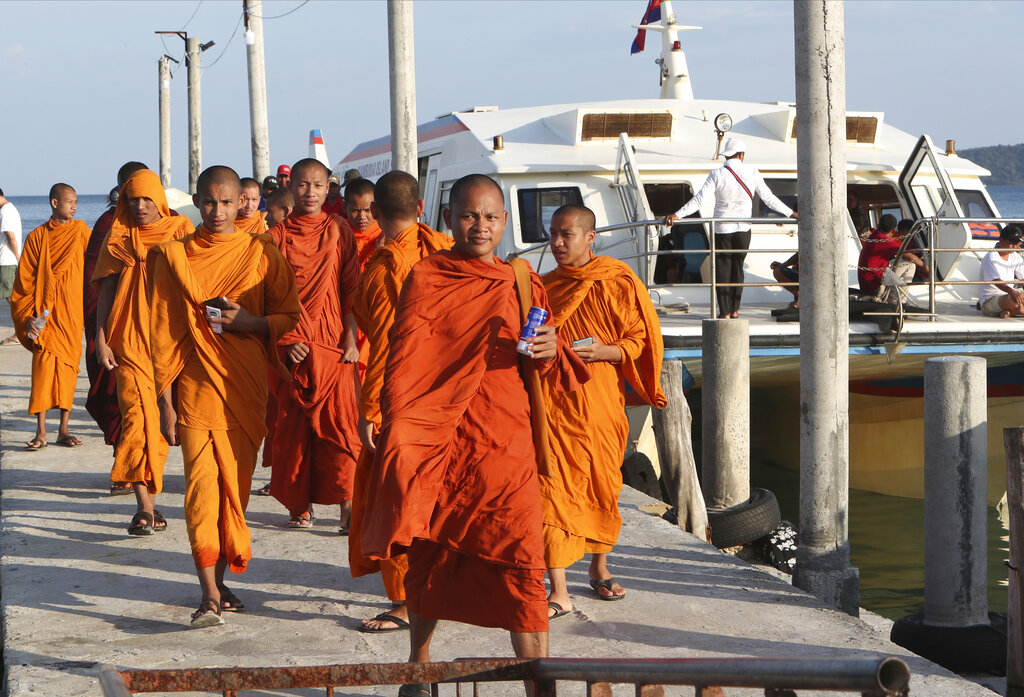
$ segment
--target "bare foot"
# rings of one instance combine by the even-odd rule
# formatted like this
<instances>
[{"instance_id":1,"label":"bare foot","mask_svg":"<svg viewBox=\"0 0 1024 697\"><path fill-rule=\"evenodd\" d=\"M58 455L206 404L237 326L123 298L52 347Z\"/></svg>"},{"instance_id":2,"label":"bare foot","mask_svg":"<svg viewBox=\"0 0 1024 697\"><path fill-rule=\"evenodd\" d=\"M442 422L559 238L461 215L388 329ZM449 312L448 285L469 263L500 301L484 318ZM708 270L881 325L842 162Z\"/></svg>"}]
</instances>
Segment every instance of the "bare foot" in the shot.
<instances>
[{"instance_id":1,"label":"bare foot","mask_svg":"<svg viewBox=\"0 0 1024 697\"><path fill-rule=\"evenodd\" d=\"M1004 310L1000 313L999 317L1003 319L1005 319L1010 317L1010 313L1008 310Z\"/></svg>"}]
</instances>

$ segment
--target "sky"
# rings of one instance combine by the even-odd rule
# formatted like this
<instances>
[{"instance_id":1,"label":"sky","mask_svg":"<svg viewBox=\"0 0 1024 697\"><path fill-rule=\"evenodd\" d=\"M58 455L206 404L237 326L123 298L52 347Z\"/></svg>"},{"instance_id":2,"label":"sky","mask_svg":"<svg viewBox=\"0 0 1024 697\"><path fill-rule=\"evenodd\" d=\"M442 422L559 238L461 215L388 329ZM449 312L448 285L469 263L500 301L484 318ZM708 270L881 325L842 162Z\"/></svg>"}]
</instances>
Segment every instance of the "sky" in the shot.
<instances>
[{"instance_id":1,"label":"sky","mask_svg":"<svg viewBox=\"0 0 1024 697\"><path fill-rule=\"evenodd\" d=\"M172 78L172 185L187 189L187 98L183 40L154 34L158 30L182 31L216 44L202 55L203 165L227 164L245 175L251 173L247 72L240 0L168 0L161 2L46 2L19 0L0 2L0 186L8 196L44 194L55 181L69 182L82 194L106 193L113 184L117 168L127 160L140 160L158 169L157 60L165 53L182 60ZM584 101L657 97L658 37L649 34L647 52L630 57L629 48L647 0L469 0L415 0L417 121L476 105L511 107ZM929 133L936 143L955 138L959 148L1024 142L1023 92L1024 52L1019 51L1019 28L1024 25L1024 1L848 0L845 11L848 110L884 110L886 122L914 134ZM358 143L387 134L389 127L387 26L384 0L265 0L263 7L272 168L307 156L309 129L322 128L331 162L336 163ZM696 97L764 101L794 100L793 9L791 1L674 1L678 23L704 27L681 35Z\"/></svg>"}]
</instances>

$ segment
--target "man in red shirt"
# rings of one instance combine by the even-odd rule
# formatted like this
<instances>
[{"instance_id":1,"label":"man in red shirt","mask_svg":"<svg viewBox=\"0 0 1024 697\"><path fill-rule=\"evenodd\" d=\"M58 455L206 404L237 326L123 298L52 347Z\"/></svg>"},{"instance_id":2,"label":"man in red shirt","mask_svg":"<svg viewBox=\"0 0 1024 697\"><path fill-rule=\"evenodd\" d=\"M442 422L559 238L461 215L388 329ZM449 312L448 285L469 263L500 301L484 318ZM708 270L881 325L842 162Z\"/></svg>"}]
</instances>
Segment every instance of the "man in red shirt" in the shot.
<instances>
[{"instance_id":1,"label":"man in red shirt","mask_svg":"<svg viewBox=\"0 0 1024 697\"><path fill-rule=\"evenodd\" d=\"M881 217L879 224L863 242L858 264L858 282L862 294L875 296L880 301L895 304L902 298L904 302L906 298L905 290L898 295L892 292L892 287L882 285L883 274L902 246L902 240L896 232L897 220L894 215L886 214ZM902 285L912 281L917 266L928 274L928 267L920 257L910 252L904 252L893 267L893 272Z\"/></svg>"}]
</instances>

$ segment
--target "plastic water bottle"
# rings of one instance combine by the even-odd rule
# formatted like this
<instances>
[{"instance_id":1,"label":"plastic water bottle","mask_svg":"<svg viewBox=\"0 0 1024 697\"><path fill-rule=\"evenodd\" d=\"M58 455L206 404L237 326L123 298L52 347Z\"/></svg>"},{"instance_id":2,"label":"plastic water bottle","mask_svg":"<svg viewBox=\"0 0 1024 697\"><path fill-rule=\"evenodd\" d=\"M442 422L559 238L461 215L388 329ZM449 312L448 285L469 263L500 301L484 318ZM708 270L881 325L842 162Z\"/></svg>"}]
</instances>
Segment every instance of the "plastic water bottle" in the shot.
<instances>
[{"instance_id":1,"label":"plastic water bottle","mask_svg":"<svg viewBox=\"0 0 1024 697\"><path fill-rule=\"evenodd\" d=\"M529 309L527 321L522 330L517 347L518 352L525 355L531 355L531 345L527 340L536 336L537 332L537 328L545 323L548 316L548 312L542 308L534 306Z\"/></svg>"},{"instance_id":2,"label":"plastic water bottle","mask_svg":"<svg viewBox=\"0 0 1024 697\"><path fill-rule=\"evenodd\" d=\"M29 322L29 326L26 332L27 337L33 340L37 339L47 320L50 313L50 310L44 310L42 315L34 318Z\"/></svg>"}]
</instances>

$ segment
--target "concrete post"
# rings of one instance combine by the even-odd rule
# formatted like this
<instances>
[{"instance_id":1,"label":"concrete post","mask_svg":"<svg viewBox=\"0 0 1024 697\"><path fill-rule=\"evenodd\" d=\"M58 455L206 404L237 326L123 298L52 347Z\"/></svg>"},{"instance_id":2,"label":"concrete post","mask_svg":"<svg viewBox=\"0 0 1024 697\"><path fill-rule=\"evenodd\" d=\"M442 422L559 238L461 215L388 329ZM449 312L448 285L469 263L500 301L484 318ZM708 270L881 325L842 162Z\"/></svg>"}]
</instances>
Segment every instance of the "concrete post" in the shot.
<instances>
[{"instance_id":1,"label":"concrete post","mask_svg":"<svg viewBox=\"0 0 1024 697\"><path fill-rule=\"evenodd\" d=\"M800 411L800 538L793 584L822 599L825 603L855 616L859 609L859 572L850 566L848 531L849 492L848 315L847 266L846 249L845 62L843 2L836 0L794 0L798 170L800 282Z\"/></svg>"},{"instance_id":2,"label":"concrete post","mask_svg":"<svg viewBox=\"0 0 1024 697\"><path fill-rule=\"evenodd\" d=\"M415 177L419 176L417 162L417 132L415 86L413 0L387 0L387 11L389 48L392 156L391 169L404 171Z\"/></svg>"},{"instance_id":3,"label":"concrete post","mask_svg":"<svg viewBox=\"0 0 1024 697\"><path fill-rule=\"evenodd\" d=\"M701 484L707 509L720 510L745 502L750 498L750 393L749 370L749 322L745 319L705 319L702 323L702 468Z\"/></svg>"},{"instance_id":4,"label":"concrete post","mask_svg":"<svg viewBox=\"0 0 1024 697\"><path fill-rule=\"evenodd\" d=\"M247 31L245 37L248 70L251 132L252 166L253 176L259 183L270 174L269 139L263 32L262 21L262 0L245 0Z\"/></svg>"},{"instance_id":5,"label":"concrete post","mask_svg":"<svg viewBox=\"0 0 1024 697\"><path fill-rule=\"evenodd\" d=\"M988 623L987 578L987 396L986 361L979 357L950 356L926 359L924 371L925 488L925 593L924 624L961 627Z\"/></svg>"},{"instance_id":6,"label":"concrete post","mask_svg":"<svg viewBox=\"0 0 1024 697\"><path fill-rule=\"evenodd\" d=\"M168 57L164 56L159 59L158 72L159 134L159 171L161 186L165 189L171 188L171 150L170 121L170 82L171 78Z\"/></svg>"},{"instance_id":7,"label":"concrete post","mask_svg":"<svg viewBox=\"0 0 1024 697\"><path fill-rule=\"evenodd\" d=\"M202 170L201 101L200 85L201 61L200 56L201 52L200 39L189 36L186 40L186 53L189 125L188 129L189 149L189 188L188 193L193 194L197 193L197 180Z\"/></svg>"}]
</instances>

